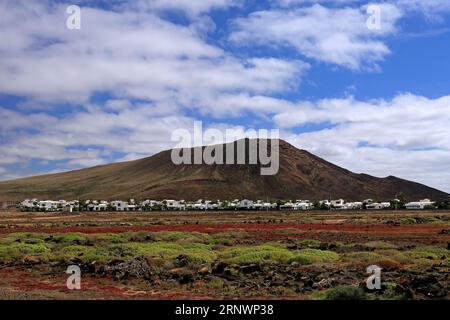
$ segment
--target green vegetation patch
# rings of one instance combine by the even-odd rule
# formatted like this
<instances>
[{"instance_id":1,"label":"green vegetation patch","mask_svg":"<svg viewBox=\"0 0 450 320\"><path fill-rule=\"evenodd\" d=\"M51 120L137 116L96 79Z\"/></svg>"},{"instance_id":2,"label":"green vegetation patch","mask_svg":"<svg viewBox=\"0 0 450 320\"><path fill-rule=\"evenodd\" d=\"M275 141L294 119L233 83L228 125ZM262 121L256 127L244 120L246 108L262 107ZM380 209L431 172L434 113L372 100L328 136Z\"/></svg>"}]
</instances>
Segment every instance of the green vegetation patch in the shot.
<instances>
[{"instance_id":1,"label":"green vegetation patch","mask_svg":"<svg viewBox=\"0 0 450 320\"><path fill-rule=\"evenodd\" d=\"M382 259L383 259L383 256L377 253L373 252L368 252L365 251L361 252L354 252L346 253L344 256L344 261L348 262L369 263L373 263Z\"/></svg>"},{"instance_id":2,"label":"green vegetation patch","mask_svg":"<svg viewBox=\"0 0 450 320\"><path fill-rule=\"evenodd\" d=\"M313 249L302 249L295 253L293 257L288 262L297 262L303 265L313 264L318 263L327 263L334 262L339 260L339 255L332 251Z\"/></svg>"},{"instance_id":3,"label":"green vegetation patch","mask_svg":"<svg viewBox=\"0 0 450 320\"><path fill-rule=\"evenodd\" d=\"M176 259L178 256L183 255L187 257L187 259L193 262L211 262L216 258L216 254L211 250L211 246L209 245L198 243L188 243L184 244L161 242L157 242L153 243L131 243L116 245L115 249L123 249L126 256L130 257L137 256L159 257L171 260Z\"/></svg>"},{"instance_id":4,"label":"green vegetation patch","mask_svg":"<svg viewBox=\"0 0 450 320\"><path fill-rule=\"evenodd\" d=\"M70 260L79 259L86 263L90 263L95 261L100 262L106 262L113 258L113 254L104 248L89 247L78 245L70 245L59 248L60 250L52 252L52 260Z\"/></svg>"},{"instance_id":5,"label":"green vegetation patch","mask_svg":"<svg viewBox=\"0 0 450 320\"><path fill-rule=\"evenodd\" d=\"M339 256L336 252L314 249L304 249L296 251L291 251L284 247L272 245L259 245L261 246L247 247L239 247L225 250L220 253L220 257L225 260L227 260L232 263L242 264L261 263L288 263L297 262L303 265L309 264L331 262L339 260Z\"/></svg>"},{"instance_id":6,"label":"green vegetation patch","mask_svg":"<svg viewBox=\"0 0 450 320\"><path fill-rule=\"evenodd\" d=\"M374 249L396 249L397 247L397 246L388 242L380 241L372 241L364 244L366 246L369 248Z\"/></svg>"},{"instance_id":7,"label":"green vegetation patch","mask_svg":"<svg viewBox=\"0 0 450 320\"><path fill-rule=\"evenodd\" d=\"M20 259L24 258L26 256L38 256L42 259L48 258L48 254L50 253L50 249L43 243L33 243L15 242L8 245L0 245L0 260L3 262L11 262Z\"/></svg>"},{"instance_id":8,"label":"green vegetation patch","mask_svg":"<svg viewBox=\"0 0 450 320\"><path fill-rule=\"evenodd\" d=\"M413 259L417 259L422 260L422 259L431 260L442 260L450 257L449 251L444 248L438 247L419 247L421 248L416 248L404 254Z\"/></svg>"},{"instance_id":9,"label":"green vegetation patch","mask_svg":"<svg viewBox=\"0 0 450 320\"><path fill-rule=\"evenodd\" d=\"M344 286L339 286L335 288L332 288L327 291L325 295L325 299L328 300L366 300L367 296L363 289L357 287L342 285Z\"/></svg>"},{"instance_id":10,"label":"green vegetation patch","mask_svg":"<svg viewBox=\"0 0 450 320\"><path fill-rule=\"evenodd\" d=\"M283 247L271 245L258 245L260 246L246 247L239 247L225 250L220 253L220 258L228 261L232 263L243 264L247 264L264 262L271 263L286 263L293 257L293 253L287 249Z\"/></svg>"},{"instance_id":11,"label":"green vegetation patch","mask_svg":"<svg viewBox=\"0 0 450 320\"><path fill-rule=\"evenodd\" d=\"M83 242L87 240L86 236L80 233L69 233L65 234L61 234L54 236L54 241L58 243L78 243Z\"/></svg>"}]
</instances>

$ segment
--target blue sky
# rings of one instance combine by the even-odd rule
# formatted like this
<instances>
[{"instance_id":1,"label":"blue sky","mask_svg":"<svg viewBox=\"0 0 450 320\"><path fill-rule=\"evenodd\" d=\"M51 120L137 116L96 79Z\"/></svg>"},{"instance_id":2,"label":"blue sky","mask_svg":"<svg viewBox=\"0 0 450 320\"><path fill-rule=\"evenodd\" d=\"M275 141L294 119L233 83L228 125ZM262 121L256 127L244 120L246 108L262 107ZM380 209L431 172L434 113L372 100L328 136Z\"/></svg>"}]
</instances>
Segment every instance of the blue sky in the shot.
<instances>
[{"instance_id":1,"label":"blue sky","mask_svg":"<svg viewBox=\"0 0 450 320\"><path fill-rule=\"evenodd\" d=\"M0 179L5 180L24 176L75 169L112 162L141 158L175 146L170 133L177 128L192 129L194 120L202 120L205 127L247 129L280 128L282 138L350 170L382 177L392 175L421 182L448 192L450 188L450 75L450 2L446 0L400 0L371 2L352 0L284 0L270 1L202 0L72 1L3 1L0 5L0 56ZM70 30L66 27L67 7L76 3L81 9L81 30ZM367 28L368 4L378 7L380 20L379 29Z\"/></svg>"}]
</instances>

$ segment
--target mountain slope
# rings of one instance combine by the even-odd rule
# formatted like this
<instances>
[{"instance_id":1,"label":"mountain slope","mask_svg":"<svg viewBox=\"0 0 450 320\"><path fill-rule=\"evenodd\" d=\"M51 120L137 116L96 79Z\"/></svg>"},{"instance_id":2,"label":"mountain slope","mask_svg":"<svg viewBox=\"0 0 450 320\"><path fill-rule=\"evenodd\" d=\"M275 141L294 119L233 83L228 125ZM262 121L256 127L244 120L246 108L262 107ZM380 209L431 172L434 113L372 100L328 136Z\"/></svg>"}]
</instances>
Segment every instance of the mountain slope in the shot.
<instances>
[{"instance_id":1,"label":"mountain slope","mask_svg":"<svg viewBox=\"0 0 450 320\"><path fill-rule=\"evenodd\" d=\"M389 200L400 194L411 200L426 198L437 200L448 198L448 194L424 185L394 177L378 178L363 174L356 174L332 164L306 151L298 149L284 141L280 140L280 171L274 176L260 176L260 165L176 165L171 162L171 150L164 151L150 157L128 162L117 163L61 173L45 175L0 182L0 200L21 200L25 198L74 199L105 199L152 198L157 199L170 198L190 200L202 198L219 199L247 198L254 199L316 199L341 198L348 200L358 200L369 198L380 200Z\"/></svg>"}]
</instances>

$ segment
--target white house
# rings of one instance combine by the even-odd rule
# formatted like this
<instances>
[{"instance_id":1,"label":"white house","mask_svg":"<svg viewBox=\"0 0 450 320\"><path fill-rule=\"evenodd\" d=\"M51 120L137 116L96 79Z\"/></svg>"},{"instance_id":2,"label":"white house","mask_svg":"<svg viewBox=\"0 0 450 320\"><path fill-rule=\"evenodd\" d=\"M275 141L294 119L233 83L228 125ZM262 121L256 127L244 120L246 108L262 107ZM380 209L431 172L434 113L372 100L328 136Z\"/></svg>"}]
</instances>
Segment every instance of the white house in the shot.
<instances>
[{"instance_id":1,"label":"white house","mask_svg":"<svg viewBox=\"0 0 450 320\"><path fill-rule=\"evenodd\" d=\"M30 211L35 209L38 207L38 203L37 199L26 199L20 203L20 207L22 211Z\"/></svg>"},{"instance_id":2,"label":"white house","mask_svg":"<svg viewBox=\"0 0 450 320\"><path fill-rule=\"evenodd\" d=\"M144 209L153 208L151 207L159 206L163 203L160 202L162 201L154 200L147 199L141 203L141 207Z\"/></svg>"},{"instance_id":3,"label":"white house","mask_svg":"<svg viewBox=\"0 0 450 320\"><path fill-rule=\"evenodd\" d=\"M372 202L372 203L366 205L366 209L371 210L379 210L383 209L383 207L381 203Z\"/></svg>"},{"instance_id":4,"label":"white house","mask_svg":"<svg viewBox=\"0 0 450 320\"><path fill-rule=\"evenodd\" d=\"M281 205L280 206L280 210L295 210L295 204L292 202L290 201L285 203Z\"/></svg>"},{"instance_id":5,"label":"white house","mask_svg":"<svg viewBox=\"0 0 450 320\"><path fill-rule=\"evenodd\" d=\"M239 201L236 206L237 209L252 209L254 205L254 202L251 200L246 199Z\"/></svg>"},{"instance_id":6,"label":"white house","mask_svg":"<svg viewBox=\"0 0 450 320\"><path fill-rule=\"evenodd\" d=\"M332 200L331 203L331 207L334 208L340 209L344 207L345 203L346 202L342 199L337 199L339 200Z\"/></svg>"},{"instance_id":7,"label":"white house","mask_svg":"<svg viewBox=\"0 0 450 320\"><path fill-rule=\"evenodd\" d=\"M277 205L276 203L265 202L261 201L262 202L255 203L253 206L253 208L260 210L269 210L276 209Z\"/></svg>"},{"instance_id":8,"label":"white house","mask_svg":"<svg viewBox=\"0 0 450 320\"><path fill-rule=\"evenodd\" d=\"M167 209L168 210L185 210L186 208L186 207L185 203L180 201L174 200L165 200L164 199L163 204L164 202Z\"/></svg>"},{"instance_id":9,"label":"white house","mask_svg":"<svg viewBox=\"0 0 450 320\"><path fill-rule=\"evenodd\" d=\"M419 210L424 209L429 206L433 206L434 204L434 202L433 202L428 199L424 199L417 202L412 202L408 203L405 205L406 209L413 210Z\"/></svg>"},{"instance_id":10,"label":"white house","mask_svg":"<svg viewBox=\"0 0 450 320\"><path fill-rule=\"evenodd\" d=\"M296 202L294 204L294 210L308 210L312 208L312 205L309 200L296 200Z\"/></svg>"},{"instance_id":11,"label":"white house","mask_svg":"<svg viewBox=\"0 0 450 320\"><path fill-rule=\"evenodd\" d=\"M192 208L195 210L204 210L206 209L206 205L202 203L197 203L193 204Z\"/></svg>"},{"instance_id":12,"label":"white house","mask_svg":"<svg viewBox=\"0 0 450 320\"><path fill-rule=\"evenodd\" d=\"M382 202L380 203L383 209L387 209L391 207L391 203L389 202Z\"/></svg>"},{"instance_id":13,"label":"white house","mask_svg":"<svg viewBox=\"0 0 450 320\"><path fill-rule=\"evenodd\" d=\"M306 202L300 200L296 202L295 203L291 201L285 203L281 205L280 206L280 210L306 210L310 209L310 204Z\"/></svg>"},{"instance_id":14,"label":"white house","mask_svg":"<svg viewBox=\"0 0 450 320\"><path fill-rule=\"evenodd\" d=\"M58 202L56 201L48 200L38 201L38 207L40 211L47 211L45 212L57 211L58 207Z\"/></svg>"},{"instance_id":15,"label":"white house","mask_svg":"<svg viewBox=\"0 0 450 320\"><path fill-rule=\"evenodd\" d=\"M67 212L72 213L75 209L78 210L79 204L78 206L78 202L72 201L67 203L62 206L62 212Z\"/></svg>"},{"instance_id":16,"label":"white house","mask_svg":"<svg viewBox=\"0 0 450 320\"><path fill-rule=\"evenodd\" d=\"M353 202L353 209L362 209L363 207L363 202L355 201L357 202Z\"/></svg>"},{"instance_id":17,"label":"white house","mask_svg":"<svg viewBox=\"0 0 450 320\"><path fill-rule=\"evenodd\" d=\"M322 205L328 207L328 209L331 205L330 201L328 200L323 200L319 201L319 203L322 207Z\"/></svg>"},{"instance_id":18,"label":"white house","mask_svg":"<svg viewBox=\"0 0 450 320\"><path fill-rule=\"evenodd\" d=\"M128 202L120 201L121 200L111 201L111 205L113 209L113 210L118 211L128 211L129 207L128 206Z\"/></svg>"}]
</instances>

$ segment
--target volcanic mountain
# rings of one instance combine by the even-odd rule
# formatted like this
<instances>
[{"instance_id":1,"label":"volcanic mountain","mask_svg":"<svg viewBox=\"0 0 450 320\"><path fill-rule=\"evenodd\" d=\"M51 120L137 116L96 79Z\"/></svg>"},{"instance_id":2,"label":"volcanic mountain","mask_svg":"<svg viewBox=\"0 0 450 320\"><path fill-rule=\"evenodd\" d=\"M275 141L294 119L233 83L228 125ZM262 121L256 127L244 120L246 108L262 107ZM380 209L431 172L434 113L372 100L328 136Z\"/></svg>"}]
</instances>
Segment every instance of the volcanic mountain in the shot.
<instances>
[{"instance_id":1,"label":"volcanic mountain","mask_svg":"<svg viewBox=\"0 0 450 320\"><path fill-rule=\"evenodd\" d=\"M315 200L333 198L343 198L347 200L359 200L370 198L377 200L388 200L400 195L409 200L418 200L424 198L439 200L447 198L448 194L421 184L390 176L382 179L365 174L356 174L326 161L304 150L298 149L283 140L279 140L279 170L277 174L264 176L260 172L261 164L229 164L174 164L171 159L171 150L163 151L150 157L132 161L116 163L62 173L50 174L0 182L0 201L21 200L27 198L50 199L102 199L106 200L135 198L166 199L172 198L189 200L204 199L229 199L242 198L271 200L284 199L306 199ZM245 140L247 151L249 140ZM238 142L233 142L235 149Z\"/></svg>"}]
</instances>

